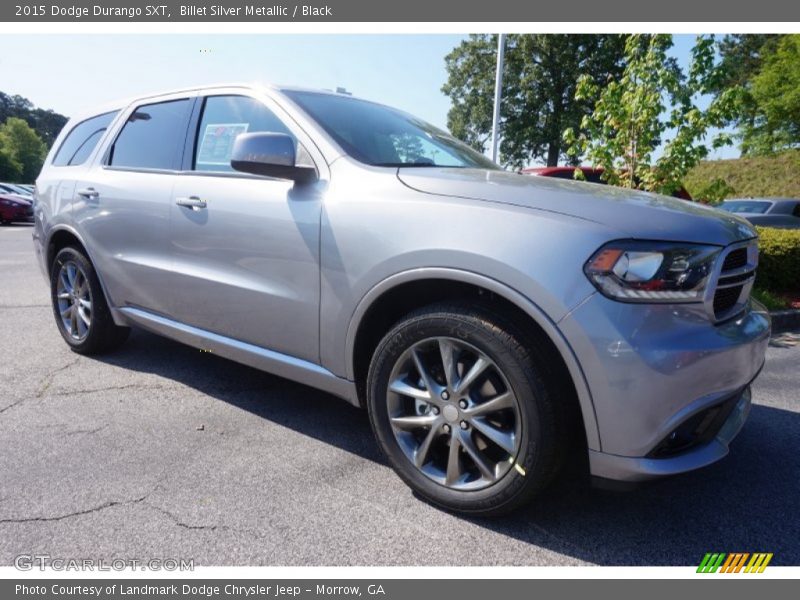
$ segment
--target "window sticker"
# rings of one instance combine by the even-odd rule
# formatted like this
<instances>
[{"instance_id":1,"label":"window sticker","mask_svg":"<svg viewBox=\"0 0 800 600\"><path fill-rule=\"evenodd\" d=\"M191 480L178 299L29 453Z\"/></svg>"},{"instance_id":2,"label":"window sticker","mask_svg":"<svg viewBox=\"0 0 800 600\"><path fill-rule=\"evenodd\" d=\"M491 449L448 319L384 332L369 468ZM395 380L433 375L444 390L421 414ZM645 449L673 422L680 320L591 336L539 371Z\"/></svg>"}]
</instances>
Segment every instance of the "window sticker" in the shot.
<instances>
[{"instance_id":1,"label":"window sticker","mask_svg":"<svg viewBox=\"0 0 800 600\"><path fill-rule=\"evenodd\" d=\"M196 164L201 165L222 165L229 166L234 142L237 136L248 131L249 123L224 123L220 124L208 124L204 131L197 155Z\"/></svg>"}]
</instances>

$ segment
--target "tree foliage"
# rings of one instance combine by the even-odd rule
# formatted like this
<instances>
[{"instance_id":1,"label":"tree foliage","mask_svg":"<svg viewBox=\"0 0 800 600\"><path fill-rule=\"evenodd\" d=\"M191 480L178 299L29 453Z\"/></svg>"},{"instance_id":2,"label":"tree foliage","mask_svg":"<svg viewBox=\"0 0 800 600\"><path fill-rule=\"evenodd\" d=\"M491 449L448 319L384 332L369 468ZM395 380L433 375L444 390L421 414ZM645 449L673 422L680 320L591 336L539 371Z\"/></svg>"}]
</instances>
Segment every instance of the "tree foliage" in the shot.
<instances>
[{"instance_id":1,"label":"tree foliage","mask_svg":"<svg viewBox=\"0 0 800 600\"><path fill-rule=\"evenodd\" d=\"M771 154L800 146L800 34L784 35L763 57L761 67L750 80L749 92L754 109L751 117L741 124L742 144L743 153L749 155L762 155Z\"/></svg>"},{"instance_id":2,"label":"tree foliage","mask_svg":"<svg viewBox=\"0 0 800 600\"><path fill-rule=\"evenodd\" d=\"M36 108L30 100L18 95L10 95L0 92L0 123L4 123L9 117L15 117L23 119L36 131L48 147L52 144L60 131L68 120L65 116L50 110Z\"/></svg>"},{"instance_id":3,"label":"tree foliage","mask_svg":"<svg viewBox=\"0 0 800 600\"><path fill-rule=\"evenodd\" d=\"M10 116L0 128L0 175L4 180L19 181L28 183L34 181L40 171L48 148L37 133L22 119Z\"/></svg>"},{"instance_id":4,"label":"tree foliage","mask_svg":"<svg viewBox=\"0 0 800 600\"><path fill-rule=\"evenodd\" d=\"M713 36L698 36L691 53L690 65L685 73L668 53L672 45L672 35L637 35L628 36L625 47L625 65L621 78L601 86L589 75L581 76L575 93L579 100L595 104L593 111L582 119L580 129L568 128L564 134L569 153L576 161L582 157L605 170L604 177L611 184L669 193L679 188L684 175L713 149L731 142L729 136L718 133L707 143L710 132L730 121L739 100L739 87L729 87L717 95L704 110L699 105L699 99L719 88L724 72L716 61ZM660 154L656 159L656 150L660 148Z\"/></svg>"},{"instance_id":5,"label":"tree foliage","mask_svg":"<svg viewBox=\"0 0 800 600\"><path fill-rule=\"evenodd\" d=\"M555 166L560 159L573 160L565 151L562 134L566 127L580 128L582 118L592 109L589 101L577 98L575 93L579 75L584 74L599 86L621 75L624 46L624 35L583 35L513 34L507 37L506 45L501 122L500 162L511 167L521 167L538 159ZM448 115L448 126L452 133L479 151L485 152L491 136L497 42L497 35L472 35L446 56L448 79L442 90L453 102Z\"/></svg>"},{"instance_id":6,"label":"tree foliage","mask_svg":"<svg viewBox=\"0 0 800 600\"><path fill-rule=\"evenodd\" d=\"M764 55L771 53L781 36L777 34L728 34L718 41L718 48L720 56L720 68L722 72L717 87L714 91L718 93L730 87L739 86L747 86L752 78L761 68Z\"/></svg>"}]
</instances>

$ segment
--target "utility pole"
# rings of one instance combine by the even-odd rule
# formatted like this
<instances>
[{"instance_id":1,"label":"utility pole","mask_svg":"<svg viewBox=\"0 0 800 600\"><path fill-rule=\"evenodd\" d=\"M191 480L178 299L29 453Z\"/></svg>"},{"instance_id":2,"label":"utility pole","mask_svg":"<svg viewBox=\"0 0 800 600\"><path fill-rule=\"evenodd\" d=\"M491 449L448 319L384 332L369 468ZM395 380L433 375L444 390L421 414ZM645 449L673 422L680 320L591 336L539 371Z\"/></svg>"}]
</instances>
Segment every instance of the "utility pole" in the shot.
<instances>
[{"instance_id":1,"label":"utility pole","mask_svg":"<svg viewBox=\"0 0 800 600\"><path fill-rule=\"evenodd\" d=\"M497 162L499 141L499 128L500 108L502 96L502 87L504 63L505 40L506 34L500 33L498 37L497 62L496 71L493 120L492 125L491 157L493 162Z\"/></svg>"}]
</instances>

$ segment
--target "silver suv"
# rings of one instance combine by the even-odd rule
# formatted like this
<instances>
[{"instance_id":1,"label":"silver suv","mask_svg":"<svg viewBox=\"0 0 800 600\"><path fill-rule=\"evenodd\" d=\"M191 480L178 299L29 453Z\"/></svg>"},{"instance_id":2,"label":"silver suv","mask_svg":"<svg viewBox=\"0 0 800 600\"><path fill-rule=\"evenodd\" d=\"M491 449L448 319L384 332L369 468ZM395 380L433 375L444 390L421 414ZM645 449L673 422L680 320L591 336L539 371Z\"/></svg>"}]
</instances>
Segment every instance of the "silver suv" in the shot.
<instances>
[{"instance_id":1,"label":"silver suv","mask_svg":"<svg viewBox=\"0 0 800 600\"><path fill-rule=\"evenodd\" d=\"M377 441L399 476L423 497L447 509L476 514L499 514L522 504L553 479L574 440L588 455L591 475L609 480L638 481L695 469L722 458L748 415L751 383L762 366L770 330L769 315L750 298L758 256L755 230L740 217L671 198L591 184L509 174L444 132L404 112L340 94L292 88L229 86L185 90L116 104L71 120L55 143L37 183L35 248L50 286L55 322L66 343L77 353L100 353L120 345L133 325L328 392L368 410Z\"/></svg>"}]
</instances>

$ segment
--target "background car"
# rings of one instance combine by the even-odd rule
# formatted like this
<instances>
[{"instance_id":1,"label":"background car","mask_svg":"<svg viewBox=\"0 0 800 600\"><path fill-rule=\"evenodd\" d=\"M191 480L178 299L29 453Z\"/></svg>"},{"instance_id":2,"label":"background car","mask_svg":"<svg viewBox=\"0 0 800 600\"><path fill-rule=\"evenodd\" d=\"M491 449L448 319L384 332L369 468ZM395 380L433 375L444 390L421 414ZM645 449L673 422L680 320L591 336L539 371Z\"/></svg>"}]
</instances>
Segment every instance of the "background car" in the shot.
<instances>
[{"instance_id":1,"label":"background car","mask_svg":"<svg viewBox=\"0 0 800 600\"><path fill-rule=\"evenodd\" d=\"M549 177L574 180L574 172L576 168L582 171L586 181L592 183L607 184L602 178L603 168L559 166L555 167L535 167L522 169L520 173L526 175ZM694 200L685 188L681 187L672 194L673 197L686 200Z\"/></svg>"},{"instance_id":2,"label":"background car","mask_svg":"<svg viewBox=\"0 0 800 600\"><path fill-rule=\"evenodd\" d=\"M33 214L32 203L21 196L10 194L0 194L0 224L5 225L14 222L33 222L34 219Z\"/></svg>"},{"instance_id":3,"label":"background car","mask_svg":"<svg viewBox=\"0 0 800 600\"><path fill-rule=\"evenodd\" d=\"M4 183L0 183L0 193L14 195L23 197L28 199L32 198L32 191L18 184L7 183L3 182Z\"/></svg>"},{"instance_id":4,"label":"background car","mask_svg":"<svg viewBox=\"0 0 800 600\"><path fill-rule=\"evenodd\" d=\"M800 229L800 200L785 198L750 198L748 199L731 199L723 201L717 208L736 214L745 218L755 225L778 228Z\"/></svg>"}]
</instances>

